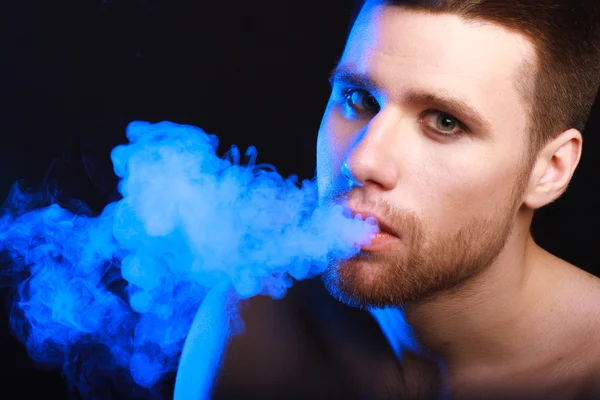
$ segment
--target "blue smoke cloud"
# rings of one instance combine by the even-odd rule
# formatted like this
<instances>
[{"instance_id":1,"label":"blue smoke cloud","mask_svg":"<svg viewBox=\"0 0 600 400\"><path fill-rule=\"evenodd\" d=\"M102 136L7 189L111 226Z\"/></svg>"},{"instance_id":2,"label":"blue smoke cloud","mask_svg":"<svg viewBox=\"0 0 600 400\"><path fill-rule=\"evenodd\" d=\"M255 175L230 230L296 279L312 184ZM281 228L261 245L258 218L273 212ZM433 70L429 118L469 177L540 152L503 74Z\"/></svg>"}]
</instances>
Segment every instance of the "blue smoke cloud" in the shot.
<instances>
[{"instance_id":1,"label":"blue smoke cloud","mask_svg":"<svg viewBox=\"0 0 600 400\"><path fill-rule=\"evenodd\" d=\"M25 191L15 185L0 214L0 250L9 257L11 266L2 273L11 275L15 286L10 322L16 336L26 345L30 357L42 368L62 367L71 387L85 398L102 398L101 388L106 386L105 377L152 389L166 374L178 370L175 398L206 398L228 336L242 328L236 313L237 300L259 295L282 297L293 282L320 274L331 260L350 257L357 252L357 244L365 243L377 229L372 222L350 217L343 204L319 201L314 180L299 182L295 176L282 178L271 165L256 165L257 150L249 148L244 162L235 146L223 157L217 156L218 139L196 127L165 122L158 123L134 122L127 127L128 144L116 147L111 156L123 199L109 204L98 216L85 211L74 213L56 204L39 208L41 195Z\"/></svg>"}]
</instances>

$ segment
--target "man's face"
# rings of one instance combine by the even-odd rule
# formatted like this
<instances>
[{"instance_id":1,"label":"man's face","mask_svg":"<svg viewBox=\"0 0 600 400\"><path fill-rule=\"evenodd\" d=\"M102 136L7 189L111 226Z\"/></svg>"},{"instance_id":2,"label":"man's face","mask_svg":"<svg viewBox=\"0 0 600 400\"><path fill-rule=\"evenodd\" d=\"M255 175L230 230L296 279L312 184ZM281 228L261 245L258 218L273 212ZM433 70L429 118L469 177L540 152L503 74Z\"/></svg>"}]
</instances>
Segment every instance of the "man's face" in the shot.
<instances>
[{"instance_id":1,"label":"man's face","mask_svg":"<svg viewBox=\"0 0 600 400\"><path fill-rule=\"evenodd\" d=\"M454 15L421 13L372 1L364 7L355 24L332 80L332 92L319 133L317 148L317 176L320 196L322 200L344 195L351 209L373 214L394 234L379 242L378 248L364 249L358 256L330 267L323 276L329 291L340 300L355 306L389 306L427 298L442 290L453 288L488 267L503 250L512 229L527 182L529 170L524 163L527 110L518 88L518 74L524 61L534 58L533 46L522 36L489 23L469 23Z\"/></svg>"}]
</instances>

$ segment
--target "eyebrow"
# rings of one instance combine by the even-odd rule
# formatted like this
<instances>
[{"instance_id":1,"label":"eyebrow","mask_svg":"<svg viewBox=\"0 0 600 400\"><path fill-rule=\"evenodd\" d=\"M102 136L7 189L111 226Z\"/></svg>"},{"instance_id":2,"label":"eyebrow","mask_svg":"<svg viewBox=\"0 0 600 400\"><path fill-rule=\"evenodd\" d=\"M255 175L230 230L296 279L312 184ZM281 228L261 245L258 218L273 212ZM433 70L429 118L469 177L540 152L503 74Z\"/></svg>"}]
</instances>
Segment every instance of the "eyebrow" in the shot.
<instances>
[{"instance_id":1,"label":"eyebrow","mask_svg":"<svg viewBox=\"0 0 600 400\"><path fill-rule=\"evenodd\" d=\"M434 93L422 90L413 90L403 95L403 103L410 105L427 104L436 108L440 111L454 115L462 121L481 130L490 132L492 124L475 108L464 99L445 94ZM331 73L329 79L331 86L335 83L340 83L361 88L373 92L382 92L383 90L381 86L367 74L360 74L353 71L346 67L341 67L337 66Z\"/></svg>"}]
</instances>

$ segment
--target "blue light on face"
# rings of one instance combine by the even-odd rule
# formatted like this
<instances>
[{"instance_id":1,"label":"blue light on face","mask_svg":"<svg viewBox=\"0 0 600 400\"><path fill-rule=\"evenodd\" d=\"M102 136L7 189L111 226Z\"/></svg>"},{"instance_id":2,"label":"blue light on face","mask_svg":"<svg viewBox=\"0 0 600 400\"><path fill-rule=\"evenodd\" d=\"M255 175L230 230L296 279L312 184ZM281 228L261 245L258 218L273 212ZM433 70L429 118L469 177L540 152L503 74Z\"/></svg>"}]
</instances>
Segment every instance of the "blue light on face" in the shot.
<instances>
[{"instance_id":1,"label":"blue light on face","mask_svg":"<svg viewBox=\"0 0 600 400\"><path fill-rule=\"evenodd\" d=\"M100 377L126 370L136 385L151 389L169 372L177 370L179 364L177 391L185 397L191 392L199 398L208 392L232 323L234 306L223 293L245 298L259 294L281 298L294 280L318 275L334 259L350 258L357 251L353 244L371 236L374 228L371 224L345 217L343 204L318 204L315 181L298 182L295 177L282 178L272 166L255 165L256 151L252 149L246 154L248 161L243 166L238 149L233 148L223 158L216 155L218 139L196 127L168 122L157 123L133 122L127 128L129 143L113 150L112 159L123 199L110 204L96 217L78 210L67 211L56 204L38 209L40 193L30 193L15 186L0 214L0 248L12 261L10 269L1 272L13 277L15 288L11 312L11 326L36 364L50 368L62 367L71 385L88 399L103 398L102 389L107 384Z\"/></svg>"}]
</instances>

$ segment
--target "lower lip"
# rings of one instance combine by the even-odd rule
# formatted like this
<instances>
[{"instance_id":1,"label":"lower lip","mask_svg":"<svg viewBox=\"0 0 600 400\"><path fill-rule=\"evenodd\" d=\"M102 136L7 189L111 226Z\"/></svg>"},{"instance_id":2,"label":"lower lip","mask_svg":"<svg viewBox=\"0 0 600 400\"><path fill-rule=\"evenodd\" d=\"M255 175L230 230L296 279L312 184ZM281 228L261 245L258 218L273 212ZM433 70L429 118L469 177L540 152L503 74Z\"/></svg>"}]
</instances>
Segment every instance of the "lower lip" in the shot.
<instances>
[{"instance_id":1,"label":"lower lip","mask_svg":"<svg viewBox=\"0 0 600 400\"><path fill-rule=\"evenodd\" d=\"M397 237L385 232L378 232L372 240L368 244L361 246L361 250L373 252L378 251L385 250L398 245L401 239Z\"/></svg>"}]
</instances>

